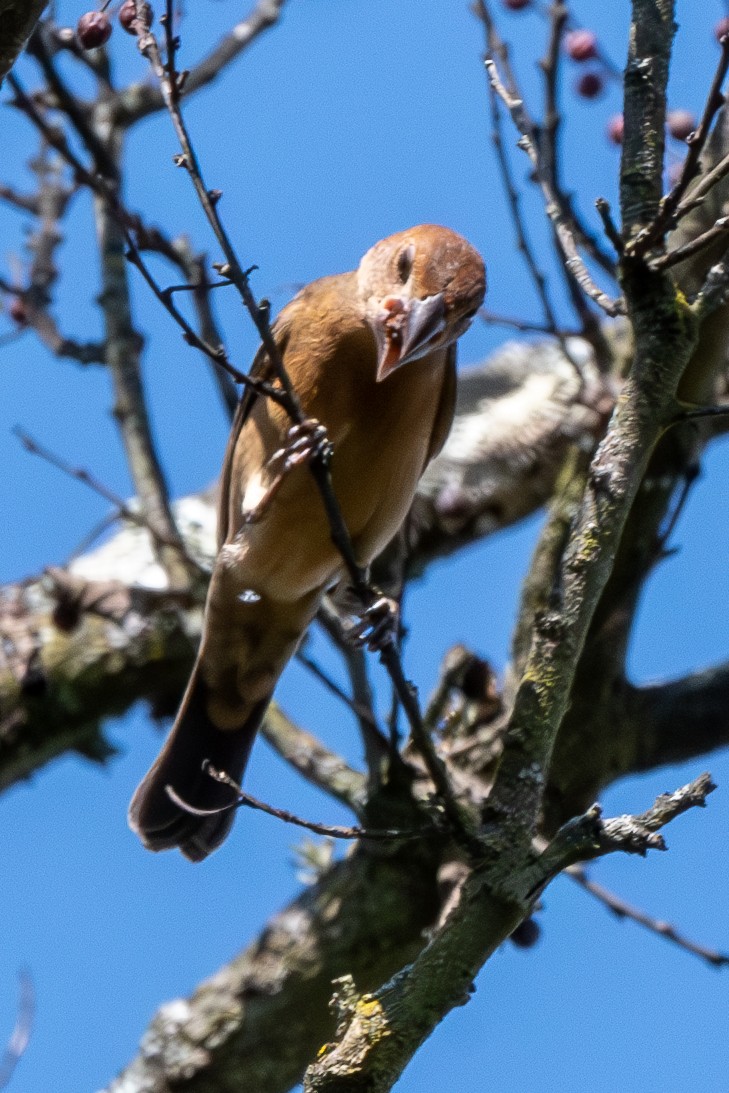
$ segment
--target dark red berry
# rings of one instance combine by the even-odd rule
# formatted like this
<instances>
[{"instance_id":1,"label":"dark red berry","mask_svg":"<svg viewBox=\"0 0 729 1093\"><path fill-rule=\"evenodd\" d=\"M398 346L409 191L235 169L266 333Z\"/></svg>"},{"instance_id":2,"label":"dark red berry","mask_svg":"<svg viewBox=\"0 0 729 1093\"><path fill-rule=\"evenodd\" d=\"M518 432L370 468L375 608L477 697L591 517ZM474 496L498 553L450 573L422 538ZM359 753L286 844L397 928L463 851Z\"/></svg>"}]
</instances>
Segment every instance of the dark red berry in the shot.
<instances>
[{"instance_id":1,"label":"dark red berry","mask_svg":"<svg viewBox=\"0 0 729 1093\"><path fill-rule=\"evenodd\" d=\"M594 71L590 71L585 73L580 77L575 86L577 94L588 99L593 99L597 97L602 93L604 86L604 81L601 74Z\"/></svg>"},{"instance_id":2,"label":"dark red berry","mask_svg":"<svg viewBox=\"0 0 729 1093\"><path fill-rule=\"evenodd\" d=\"M519 948L530 948L534 946L539 939L541 932L540 928L536 921L532 918L528 918L518 925L510 936L510 940Z\"/></svg>"},{"instance_id":3,"label":"dark red berry","mask_svg":"<svg viewBox=\"0 0 729 1093\"><path fill-rule=\"evenodd\" d=\"M136 17L136 5L134 0L125 0L118 12L118 18L120 23L124 30L133 35L136 33L133 23Z\"/></svg>"},{"instance_id":4,"label":"dark red berry","mask_svg":"<svg viewBox=\"0 0 729 1093\"><path fill-rule=\"evenodd\" d=\"M11 318L19 325L25 325L28 320L28 315L25 303L21 297L14 296L11 301L8 308L8 312Z\"/></svg>"},{"instance_id":5,"label":"dark red berry","mask_svg":"<svg viewBox=\"0 0 729 1093\"><path fill-rule=\"evenodd\" d=\"M622 114L618 114L609 119L607 127L607 133L609 141L617 145L622 144L624 133L624 118Z\"/></svg>"},{"instance_id":6,"label":"dark red berry","mask_svg":"<svg viewBox=\"0 0 729 1093\"><path fill-rule=\"evenodd\" d=\"M503 0L504 6L509 10L516 11L521 10L529 6L531 0Z\"/></svg>"},{"instance_id":7,"label":"dark red berry","mask_svg":"<svg viewBox=\"0 0 729 1093\"><path fill-rule=\"evenodd\" d=\"M565 51L572 60L579 62L583 62L598 57L597 38L592 31L585 29L578 29L566 34L564 42Z\"/></svg>"},{"instance_id":8,"label":"dark red berry","mask_svg":"<svg viewBox=\"0 0 729 1093\"><path fill-rule=\"evenodd\" d=\"M102 12L93 11L83 14L78 22L76 32L77 39L81 47L85 50L97 48L105 44L108 40L112 32L112 26L106 14Z\"/></svg>"},{"instance_id":9,"label":"dark red berry","mask_svg":"<svg viewBox=\"0 0 729 1093\"><path fill-rule=\"evenodd\" d=\"M669 132L674 139L685 141L696 128L696 120L690 112L679 108L678 110L670 111L667 116L667 123Z\"/></svg>"},{"instance_id":10,"label":"dark red berry","mask_svg":"<svg viewBox=\"0 0 729 1093\"><path fill-rule=\"evenodd\" d=\"M714 29L715 36L718 42L725 36L729 34L729 17L723 17L716 25Z\"/></svg>"}]
</instances>

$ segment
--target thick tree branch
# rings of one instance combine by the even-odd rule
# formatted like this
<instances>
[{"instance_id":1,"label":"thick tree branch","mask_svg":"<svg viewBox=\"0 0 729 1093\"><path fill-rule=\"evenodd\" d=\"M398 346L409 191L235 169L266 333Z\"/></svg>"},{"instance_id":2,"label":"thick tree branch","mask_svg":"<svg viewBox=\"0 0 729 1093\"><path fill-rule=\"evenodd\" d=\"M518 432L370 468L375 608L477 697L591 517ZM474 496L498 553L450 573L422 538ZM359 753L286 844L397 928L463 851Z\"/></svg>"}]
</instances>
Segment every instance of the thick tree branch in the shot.
<instances>
[{"instance_id":1,"label":"thick tree branch","mask_svg":"<svg viewBox=\"0 0 729 1093\"><path fill-rule=\"evenodd\" d=\"M306 1072L304 1093L388 1093L418 1047L450 1009L468 999L473 979L481 966L527 914L533 898L550 879L572 862L618 851L643 854L649 849L665 849L659 830L686 809L703 805L713 786L706 775L659 800L644 814L601 820L596 809L565 827L536 862L519 864L518 848L508 853L508 890L493 886L494 868L477 869L464 881L453 909L415 961L374 993L359 994L352 976L347 976L335 997L340 1016L335 1043L326 1046Z\"/></svg>"},{"instance_id":2,"label":"thick tree branch","mask_svg":"<svg viewBox=\"0 0 729 1093\"><path fill-rule=\"evenodd\" d=\"M640 772L702 756L729 743L729 662L667 683L625 689L622 704L622 716L617 723L620 727L615 751L628 772Z\"/></svg>"},{"instance_id":3,"label":"thick tree branch","mask_svg":"<svg viewBox=\"0 0 729 1093\"><path fill-rule=\"evenodd\" d=\"M199 988L190 999L173 1001L159 1011L143 1041L139 1057L108 1088L106 1093L171 1093L183 1081L187 1093L236 1093L245 1088L261 1093L284 1093L300 1080L305 1063L335 1031L328 1005L333 980L349 972L364 989L373 989L413 958L422 945L422 932L436 920L438 909L435 846L409 843L396 852L384 846L359 846L353 856L330 869L317 883L268 924L264 933L253 945ZM341 916L343 904L355 913Z\"/></svg>"}]
</instances>

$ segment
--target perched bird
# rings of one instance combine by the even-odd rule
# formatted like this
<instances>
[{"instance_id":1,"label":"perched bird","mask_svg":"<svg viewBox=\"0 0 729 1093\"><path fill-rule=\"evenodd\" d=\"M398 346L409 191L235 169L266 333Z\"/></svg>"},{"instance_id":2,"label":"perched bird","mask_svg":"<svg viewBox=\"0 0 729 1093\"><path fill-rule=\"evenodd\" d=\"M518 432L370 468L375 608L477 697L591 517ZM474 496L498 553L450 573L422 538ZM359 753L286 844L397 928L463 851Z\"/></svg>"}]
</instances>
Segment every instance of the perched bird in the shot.
<instances>
[{"instance_id":1,"label":"perched bird","mask_svg":"<svg viewBox=\"0 0 729 1093\"><path fill-rule=\"evenodd\" d=\"M243 395L230 437L222 471L218 520L219 551L210 584L198 657L171 734L131 801L129 824L152 851L177 847L192 861L202 860L224 840L234 819L233 809L202 817L183 810L166 791L199 810L216 809L233 801L231 787L215 782L203 768L205 759L239 781L277 680L315 614L326 591L346 576L342 559L333 542L322 501L309 467L298 465L308 434L315 446L320 423L333 447L332 482L359 564L368 565L396 534L408 512L421 474L445 442L454 408L456 341L468 327L485 295L485 271L481 257L464 238L443 226L421 225L381 240L364 255L357 270L317 280L303 289L282 311L272 329L285 366L309 422L291 439L287 413L271 399L248 391ZM258 376L270 376L270 362L261 347L251 371ZM280 472L288 450L287 473Z\"/></svg>"}]
</instances>

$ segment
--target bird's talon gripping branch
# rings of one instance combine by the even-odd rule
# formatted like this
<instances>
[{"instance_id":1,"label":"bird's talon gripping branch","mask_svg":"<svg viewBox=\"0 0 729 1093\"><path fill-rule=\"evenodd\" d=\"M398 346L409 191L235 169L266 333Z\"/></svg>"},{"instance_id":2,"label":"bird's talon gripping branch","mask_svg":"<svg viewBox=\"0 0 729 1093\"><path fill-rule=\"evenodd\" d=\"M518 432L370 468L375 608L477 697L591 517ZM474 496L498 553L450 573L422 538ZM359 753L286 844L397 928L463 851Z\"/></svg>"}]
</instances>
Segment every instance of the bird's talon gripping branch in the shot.
<instances>
[{"instance_id":1,"label":"bird's talon gripping branch","mask_svg":"<svg viewBox=\"0 0 729 1093\"><path fill-rule=\"evenodd\" d=\"M255 524L262 518L280 489L288 473L296 467L304 465L318 458L327 465L331 459L333 448L328 440L325 427L314 418L310 418L290 428L287 434L287 443L273 453L268 461L269 469L282 464L265 493L256 506L245 513L244 520L246 524Z\"/></svg>"},{"instance_id":2,"label":"bird's talon gripping branch","mask_svg":"<svg viewBox=\"0 0 729 1093\"><path fill-rule=\"evenodd\" d=\"M320 422L313 418L309 418L296 425L292 426L288 433L286 446L275 453L273 459L278 456L284 458L284 471L317 458L328 464L333 454L333 448L328 439L326 429Z\"/></svg>"},{"instance_id":3,"label":"bird's talon gripping branch","mask_svg":"<svg viewBox=\"0 0 729 1093\"><path fill-rule=\"evenodd\" d=\"M382 595L360 615L360 622L354 626L347 636L352 643L359 646L364 645L372 652L377 652L396 642L399 625L399 606L397 601Z\"/></svg>"}]
</instances>

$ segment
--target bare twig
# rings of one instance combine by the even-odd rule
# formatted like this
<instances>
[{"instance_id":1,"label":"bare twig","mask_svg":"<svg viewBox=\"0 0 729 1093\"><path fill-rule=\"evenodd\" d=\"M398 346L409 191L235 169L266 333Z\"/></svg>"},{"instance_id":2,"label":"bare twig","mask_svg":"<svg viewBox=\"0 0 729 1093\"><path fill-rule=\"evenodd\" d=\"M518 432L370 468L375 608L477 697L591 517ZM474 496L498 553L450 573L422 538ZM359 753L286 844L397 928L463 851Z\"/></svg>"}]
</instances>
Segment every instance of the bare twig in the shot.
<instances>
[{"instance_id":1,"label":"bare twig","mask_svg":"<svg viewBox=\"0 0 729 1093\"><path fill-rule=\"evenodd\" d=\"M276 808L261 801L243 791L237 783L223 771L219 771L207 762L205 769L214 780L230 787L237 795L236 800L229 805L210 810L197 809L185 802L169 785L165 787L167 794L176 805L192 815L203 816L212 815L241 807L249 807L293 825L301 827L321 835L342 840L365 839L381 841L386 840L420 839L427 832L427 828L409 829L369 829L356 826L329 825L305 820L287 810Z\"/></svg>"},{"instance_id":2,"label":"bare twig","mask_svg":"<svg viewBox=\"0 0 729 1093\"><path fill-rule=\"evenodd\" d=\"M705 773L672 793L660 795L649 809L639 815L624 815L603 820L600 805L594 805L586 813L567 822L559 830L532 867L535 878L530 891L535 895L554 877L571 865L618 852L645 856L649 850L665 851L668 847L659 831L678 816L692 808L705 806L707 796L716 789L709 773Z\"/></svg>"},{"instance_id":3,"label":"bare twig","mask_svg":"<svg viewBox=\"0 0 729 1093\"><path fill-rule=\"evenodd\" d=\"M36 59L47 82L58 102L59 109L68 117L97 167L107 178L116 180L118 176L118 167L108 149L95 131L89 119L89 112L82 107L77 96L72 93L60 77L53 60L52 53L47 47L44 35L37 31L30 39L27 49L28 53Z\"/></svg>"},{"instance_id":4,"label":"bare twig","mask_svg":"<svg viewBox=\"0 0 729 1093\"><path fill-rule=\"evenodd\" d=\"M568 16L567 5L560 0L556 0L549 7L550 32L546 55L539 64L544 77L544 119L539 131L538 150L544 173L557 197L561 206L564 207L559 181L558 139L561 122L557 92L562 39Z\"/></svg>"},{"instance_id":5,"label":"bare twig","mask_svg":"<svg viewBox=\"0 0 729 1093\"><path fill-rule=\"evenodd\" d=\"M363 648L355 646L347 640L340 613L329 598L325 598L317 614L317 620L343 658L350 678L352 693L358 709L363 711L363 715L358 717L366 763L371 776L375 781L379 780L382 758L389 754L389 745L376 717L374 707L374 700L367 672L367 664Z\"/></svg>"},{"instance_id":6,"label":"bare twig","mask_svg":"<svg viewBox=\"0 0 729 1093\"><path fill-rule=\"evenodd\" d=\"M42 445L18 425L13 430L26 452L39 457L63 473L86 486L116 508L115 518L123 519L147 530L154 539L160 534L150 524L143 512L137 511L111 490L85 468L75 467ZM202 571L198 564L185 552L185 560L190 566ZM165 545L178 548L177 541L165 541Z\"/></svg>"},{"instance_id":7,"label":"bare twig","mask_svg":"<svg viewBox=\"0 0 729 1093\"><path fill-rule=\"evenodd\" d=\"M117 401L116 412L136 490L147 519L157 532L153 540L159 549L161 563L173 582L183 584L189 579L189 569L183 544L173 520L163 475L152 440L139 374L139 339L132 326L127 286L123 268L118 265L119 234L125 239L130 233L125 226L114 180L106 178L100 171L89 171L71 149L64 134L49 124L35 103L25 92L15 75L8 78L16 97L16 103L48 141L74 169L77 180L88 186L96 196L99 243L101 253L103 290L100 298L106 322L107 363L113 376Z\"/></svg>"},{"instance_id":8,"label":"bare twig","mask_svg":"<svg viewBox=\"0 0 729 1093\"><path fill-rule=\"evenodd\" d=\"M553 335L554 331L552 327L544 323L539 323L510 316L502 315L481 307L478 313L483 322L489 325L503 326L515 329L521 332ZM571 331L563 333L572 335L577 332Z\"/></svg>"},{"instance_id":9,"label":"bare twig","mask_svg":"<svg viewBox=\"0 0 729 1093\"><path fill-rule=\"evenodd\" d=\"M686 201L682 201L690 183L698 175L700 157L709 135L715 116L725 101L721 89L729 66L729 36L724 36L720 41L721 53L698 128L687 140L688 150L679 179L674 187L661 201L655 218L626 245L626 251L632 257L641 257L653 246L661 240L665 233L673 227L678 219L697 205L701 200L729 169L729 157L725 157L697 186Z\"/></svg>"},{"instance_id":10,"label":"bare twig","mask_svg":"<svg viewBox=\"0 0 729 1093\"><path fill-rule=\"evenodd\" d=\"M546 203L546 212L551 221L567 268L585 294L612 317L625 313L625 303L620 299L612 299L594 283L584 262L578 253L572 229L558 200L558 196L546 171L533 137L533 127L526 114L522 100L506 88L499 75L495 61L490 57L485 63L491 86L507 107L518 130L522 134L518 144L527 154L537 175Z\"/></svg>"},{"instance_id":11,"label":"bare twig","mask_svg":"<svg viewBox=\"0 0 729 1093\"><path fill-rule=\"evenodd\" d=\"M529 241L521 209L521 197L514 180L509 160L504 145L501 117L496 92L490 80L488 84L492 126L491 134L504 190L506 194L516 238L517 248L522 255L536 290L545 318L543 331L558 336L559 331L556 316L547 291L546 275L538 264L532 247ZM499 55L503 65L508 65L508 52L505 44L498 35L494 24L484 0L479 0L474 6L474 11L483 23L486 35L486 45L489 55Z\"/></svg>"},{"instance_id":12,"label":"bare twig","mask_svg":"<svg viewBox=\"0 0 729 1093\"><path fill-rule=\"evenodd\" d=\"M37 194L24 194L19 192L15 188L0 182L0 199L15 208L19 210L31 213L36 216L39 211L39 203Z\"/></svg>"},{"instance_id":13,"label":"bare twig","mask_svg":"<svg viewBox=\"0 0 729 1093\"><path fill-rule=\"evenodd\" d=\"M28 330L33 330L48 350L58 357L74 360L83 365L105 363L105 347L103 342L79 342L62 334L49 310L38 302L38 292L31 286L27 288L15 285L0 276L0 292L22 300L25 308L23 323L13 336L16 337Z\"/></svg>"},{"instance_id":14,"label":"bare twig","mask_svg":"<svg viewBox=\"0 0 729 1093\"><path fill-rule=\"evenodd\" d=\"M729 235L729 216L723 216L716 221L713 226L685 244L658 257L649 262L650 268L656 271L664 270L673 266L690 257L709 246L722 237Z\"/></svg>"},{"instance_id":15,"label":"bare twig","mask_svg":"<svg viewBox=\"0 0 729 1093\"><path fill-rule=\"evenodd\" d=\"M367 721L371 727L376 728L377 724L373 714L369 707L358 702L347 694L321 667L321 666L301 648L295 654L296 659L332 694L340 700L358 719Z\"/></svg>"},{"instance_id":16,"label":"bare twig","mask_svg":"<svg viewBox=\"0 0 729 1093\"><path fill-rule=\"evenodd\" d=\"M595 200L595 205L603 223L605 234L615 249L618 256L622 256L624 251L624 243L616 225L612 217L610 203L604 198L600 197Z\"/></svg>"},{"instance_id":17,"label":"bare twig","mask_svg":"<svg viewBox=\"0 0 729 1093\"><path fill-rule=\"evenodd\" d=\"M204 353L214 364L223 369L236 382L244 385L282 404L284 400L281 392L261 379L240 371L231 364L222 345L215 347L207 342L187 321L174 304L170 293L159 286L140 254L139 248L130 233L126 235L127 248L126 259L137 268L154 294L181 329L186 343Z\"/></svg>"},{"instance_id":18,"label":"bare twig","mask_svg":"<svg viewBox=\"0 0 729 1093\"><path fill-rule=\"evenodd\" d=\"M186 97L201 89L219 77L226 67L254 43L261 34L278 22L285 0L258 0L250 14L232 28L212 50L189 72L183 92ZM131 86L117 93L111 107L118 124L127 128L150 114L165 109L165 100L161 89L142 82Z\"/></svg>"},{"instance_id":19,"label":"bare twig","mask_svg":"<svg viewBox=\"0 0 729 1093\"><path fill-rule=\"evenodd\" d=\"M677 221L702 204L708 194L729 172L729 153L718 161L697 183L677 207L674 219Z\"/></svg>"},{"instance_id":20,"label":"bare twig","mask_svg":"<svg viewBox=\"0 0 729 1093\"><path fill-rule=\"evenodd\" d=\"M597 250L597 245L577 221L574 210L561 184L559 165L559 133L561 122L558 100L559 68L563 35L568 19L568 8L561 0L555 0L549 7L550 32L546 55L540 64L544 77L544 120L538 128L527 118L534 146L543 167L543 180L537 171L536 180L541 184L546 179L564 221L575 240L588 241L591 254ZM558 265L565 279L566 288L573 306L582 323L584 336L593 342L599 335L598 323L583 294L584 290L569 263L561 260ZM557 257L562 249L553 221L552 226L555 233ZM614 264L607 260L607 271L615 278ZM567 352L563 341L563 352Z\"/></svg>"},{"instance_id":21,"label":"bare twig","mask_svg":"<svg viewBox=\"0 0 729 1093\"><path fill-rule=\"evenodd\" d=\"M706 947L689 939L668 922L654 917L625 901L613 892L591 879L582 865L572 865L565 871L578 885L593 896L618 918L630 920L645 927L652 932L674 943L686 951L701 958L714 967L729 966L729 955Z\"/></svg>"},{"instance_id":22,"label":"bare twig","mask_svg":"<svg viewBox=\"0 0 729 1093\"><path fill-rule=\"evenodd\" d=\"M269 705L261 730L262 735L270 746L307 781L344 804L358 816L362 815L368 799L367 779L364 774L350 766L341 756L325 746L319 738L299 726L284 713L275 701Z\"/></svg>"}]
</instances>

